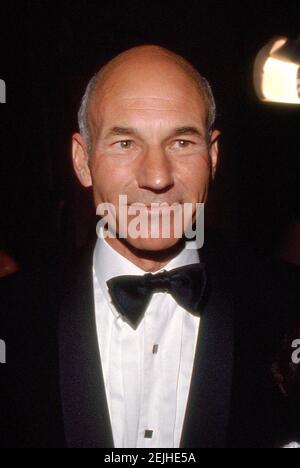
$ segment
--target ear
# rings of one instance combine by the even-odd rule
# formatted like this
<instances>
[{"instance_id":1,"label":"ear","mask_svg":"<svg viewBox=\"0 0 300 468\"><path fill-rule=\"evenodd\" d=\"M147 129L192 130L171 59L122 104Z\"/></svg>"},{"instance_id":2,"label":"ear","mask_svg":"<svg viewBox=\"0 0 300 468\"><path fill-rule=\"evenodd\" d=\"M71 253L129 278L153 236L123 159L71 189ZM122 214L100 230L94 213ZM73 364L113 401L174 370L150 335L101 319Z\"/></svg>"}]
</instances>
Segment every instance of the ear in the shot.
<instances>
[{"instance_id":1,"label":"ear","mask_svg":"<svg viewBox=\"0 0 300 468\"><path fill-rule=\"evenodd\" d=\"M214 130L211 135L210 146L210 154L212 166L212 180L214 180L217 168L219 151L218 141L221 134L219 130Z\"/></svg>"},{"instance_id":2,"label":"ear","mask_svg":"<svg viewBox=\"0 0 300 468\"><path fill-rule=\"evenodd\" d=\"M85 143L80 133L75 133L72 137L72 156L74 169L76 173L79 180L84 187L88 187L92 186L92 180L90 171L88 163L88 155Z\"/></svg>"}]
</instances>

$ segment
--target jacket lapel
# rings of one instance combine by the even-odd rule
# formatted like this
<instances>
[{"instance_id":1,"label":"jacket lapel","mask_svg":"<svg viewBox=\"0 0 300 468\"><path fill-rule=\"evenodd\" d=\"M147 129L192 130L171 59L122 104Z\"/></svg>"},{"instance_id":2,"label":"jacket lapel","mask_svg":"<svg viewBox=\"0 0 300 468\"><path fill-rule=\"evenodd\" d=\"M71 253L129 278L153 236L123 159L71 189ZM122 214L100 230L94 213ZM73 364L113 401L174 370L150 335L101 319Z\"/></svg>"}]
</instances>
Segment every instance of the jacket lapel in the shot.
<instances>
[{"instance_id":1,"label":"jacket lapel","mask_svg":"<svg viewBox=\"0 0 300 468\"><path fill-rule=\"evenodd\" d=\"M200 256L206 267L209 282L201 320L189 397L181 441L181 447L188 448L219 448L226 446L226 439L229 422L230 405L232 385L234 341L234 332L233 319L234 301L230 293L233 289L228 284L227 266L219 264L219 260L214 260L213 256L201 249Z\"/></svg>"},{"instance_id":2,"label":"jacket lapel","mask_svg":"<svg viewBox=\"0 0 300 468\"><path fill-rule=\"evenodd\" d=\"M61 314L60 325L60 370L61 392L66 442L68 447L75 448L106 448L113 447L113 439L103 377L97 337L94 309L93 281L92 272L93 244L87 250L82 257L80 264L73 269L74 273L71 277Z\"/></svg>"}]
</instances>

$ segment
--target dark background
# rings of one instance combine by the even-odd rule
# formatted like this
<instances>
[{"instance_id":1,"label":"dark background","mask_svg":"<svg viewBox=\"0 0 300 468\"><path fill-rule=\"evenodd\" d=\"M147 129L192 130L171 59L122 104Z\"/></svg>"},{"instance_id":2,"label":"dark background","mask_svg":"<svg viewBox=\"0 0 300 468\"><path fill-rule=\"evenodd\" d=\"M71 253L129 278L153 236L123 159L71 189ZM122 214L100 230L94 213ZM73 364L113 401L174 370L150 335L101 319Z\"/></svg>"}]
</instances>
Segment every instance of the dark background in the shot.
<instances>
[{"instance_id":1,"label":"dark background","mask_svg":"<svg viewBox=\"0 0 300 468\"><path fill-rule=\"evenodd\" d=\"M45 260L61 249L70 250L84 242L88 231L94 228L94 213L90 191L81 189L72 172L70 145L72 132L77 129L76 114L82 94L89 78L104 63L118 53L130 47L146 43L153 43L167 47L189 59L212 84L218 107L218 127L222 131L221 148L221 161L217 178L212 190L208 209L207 223L221 232L227 238L244 242L262 256L275 256L286 229L292 220L299 218L300 107L259 103L254 93L252 83L253 61L259 49L273 36L280 35L296 38L300 32L300 1L272 2L244 2L239 5L235 2L197 1L110 1L64 1L60 2L36 1L0 1L0 78L7 82L7 104L0 106L0 160L1 188L0 247L10 251L22 266Z\"/></svg>"}]
</instances>

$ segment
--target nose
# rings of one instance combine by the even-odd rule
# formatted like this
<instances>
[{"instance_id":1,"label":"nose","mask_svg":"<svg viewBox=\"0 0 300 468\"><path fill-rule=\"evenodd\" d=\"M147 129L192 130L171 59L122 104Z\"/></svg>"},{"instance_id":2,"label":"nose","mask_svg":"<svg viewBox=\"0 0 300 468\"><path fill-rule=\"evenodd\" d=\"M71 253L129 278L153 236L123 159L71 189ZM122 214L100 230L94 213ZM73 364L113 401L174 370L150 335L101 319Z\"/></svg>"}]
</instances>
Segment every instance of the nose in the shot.
<instances>
[{"instance_id":1,"label":"nose","mask_svg":"<svg viewBox=\"0 0 300 468\"><path fill-rule=\"evenodd\" d=\"M169 189L174 186L174 181L173 174L172 165L162 148L158 147L154 147L156 148L149 149L145 155L141 163L138 176L138 182L139 188L147 189L158 192L165 191Z\"/></svg>"}]
</instances>

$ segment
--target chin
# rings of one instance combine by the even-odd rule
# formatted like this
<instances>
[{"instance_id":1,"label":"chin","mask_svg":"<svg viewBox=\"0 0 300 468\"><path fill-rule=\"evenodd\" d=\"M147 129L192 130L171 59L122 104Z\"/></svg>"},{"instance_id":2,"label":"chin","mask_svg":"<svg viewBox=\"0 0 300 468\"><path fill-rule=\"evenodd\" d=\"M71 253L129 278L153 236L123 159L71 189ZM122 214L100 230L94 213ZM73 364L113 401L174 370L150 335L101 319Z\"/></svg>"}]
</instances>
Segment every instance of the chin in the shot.
<instances>
[{"instance_id":1,"label":"chin","mask_svg":"<svg viewBox=\"0 0 300 468\"><path fill-rule=\"evenodd\" d=\"M147 239L139 238L136 239L128 238L127 241L132 247L136 249L145 251L154 252L164 251L170 249L175 246L183 240L176 238L171 238L167 239L161 238L154 239L148 238Z\"/></svg>"}]
</instances>

